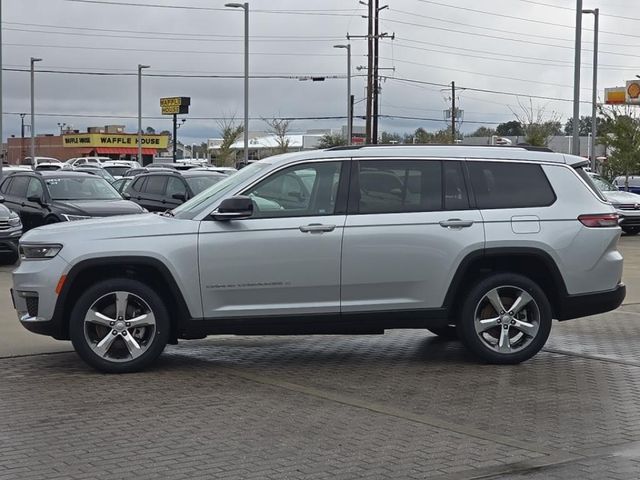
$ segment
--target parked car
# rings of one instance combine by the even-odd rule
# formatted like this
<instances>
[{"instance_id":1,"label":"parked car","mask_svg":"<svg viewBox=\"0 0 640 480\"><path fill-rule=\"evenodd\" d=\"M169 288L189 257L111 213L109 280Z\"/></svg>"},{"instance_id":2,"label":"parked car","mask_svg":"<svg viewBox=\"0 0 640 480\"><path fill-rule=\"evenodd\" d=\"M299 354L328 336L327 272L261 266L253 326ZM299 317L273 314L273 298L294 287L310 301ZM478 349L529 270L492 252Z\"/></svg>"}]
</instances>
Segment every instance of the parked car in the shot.
<instances>
[{"instance_id":1,"label":"parked car","mask_svg":"<svg viewBox=\"0 0 640 480\"><path fill-rule=\"evenodd\" d=\"M71 158L65 162L73 167L77 167L89 165L101 166L102 162L106 162L112 160L108 157L104 157L95 156L91 157L85 157Z\"/></svg>"},{"instance_id":2,"label":"parked car","mask_svg":"<svg viewBox=\"0 0 640 480\"><path fill-rule=\"evenodd\" d=\"M41 157L37 156L32 159L31 157L26 157L20 161L20 165L29 167L35 169L39 164L44 163L50 164L53 163L62 163L57 158L49 157Z\"/></svg>"},{"instance_id":3,"label":"parked car","mask_svg":"<svg viewBox=\"0 0 640 480\"><path fill-rule=\"evenodd\" d=\"M130 184L134 177L120 177L112 182L111 184L121 195L129 184Z\"/></svg>"},{"instance_id":4,"label":"parked car","mask_svg":"<svg viewBox=\"0 0 640 480\"><path fill-rule=\"evenodd\" d=\"M93 165L86 165L74 168L75 171L88 173L92 174L97 175L105 179L107 182L112 183L115 179L109 172L101 167Z\"/></svg>"},{"instance_id":5,"label":"parked car","mask_svg":"<svg viewBox=\"0 0 640 480\"><path fill-rule=\"evenodd\" d=\"M27 172L16 172L4 178L0 184L0 193L4 198L4 205L19 214L25 231L42 225L66 221L82 220L90 218L139 213L145 211L135 203L123 199L120 195L109 183L99 176L73 171L61 171Z\"/></svg>"},{"instance_id":6,"label":"parked car","mask_svg":"<svg viewBox=\"0 0 640 480\"><path fill-rule=\"evenodd\" d=\"M213 172L195 172L187 171L179 173L171 170L163 170L138 175L126 188L123 193L123 198L129 199L137 203L146 209L153 212L165 211L176 207L220 181L224 179L226 175Z\"/></svg>"},{"instance_id":7,"label":"parked car","mask_svg":"<svg viewBox=\"0 0 640 480\"><path fill-rule=\"evenodd\" d=\"M4 200L0 196L0 260L6 264L14 264L18 259L18 243L19 239L22 234L22 224L19 215L2 204Z\"/></svg>"},{"instance_id":8,"label":"parked car","mask_svg":"<svg viewBox=\"0 0 640 480\"><path fill-rule=\"evenodd\" d=\"M126 163L118 161L114 161L112 162L104 162L101 167L108 172L112 176L116 179L124 176L127 171L134 167L129 164L135 162L128 162Z\"/></svg>"},{"instance_id":9,"label":"parked car","mask_svg":"<svg viewBox=\"0 0 640 480\"><path fill-rule=\"evenodd\" d=\"M138 175L142 173L146 173L154 171L165 170L172 170L174 169L166 168L162 169L154 168L141 167L139 168L134 168L127 170L124 174L125 177L133 177Z\"/></svg>"},{"instance_id":10,"label":"parked car","mask_svg":"<svg viewBox=\"0 0 640 480\"><path fill-rule=\"evenodd\" d=\"M162 163L152 163L147 165L146 167L151 169L160 168L176 170L182 171L189 170L199 167L197 164L185 163L178 163L180 162L172 163Z\"/></svg>"},{"instance_id":11,"label":"parked car","mask_svg":"<svg viewBox=\"0 0 640 480\"><path fill-rule=\"evenodd\" d=\"M359 147L291 153L259 161L224 179L170 212L84 222L81 230L65 224L28 231L19 242L23 260L13 274L13 298L22 324L31 331L71 341L79 356L95 368L109 372L130 372L150 365L170 342L216 334L277 334L380 333L393 328L423 328L445 337L457 334L467 348L483 361L500 364L515 364L531 358L545 345L554 319L566 320L613 310L623 302L626 290L621 281L623 260L616 243L621 233L616 213L583 169L589 160L575 156L533 150L526 147L404 146L392 147ZM179 175L149 174L136 178L158 185ZM268 199L270 206L260 207L259 199Z\"/></svg>"},{"instance_id":12,"label":"parked car","mask_svg":"<svg viewBox=\"0 0 640 480\"><path fill-rule=\"evenodd\" d=\"M33 170L40 171L55 171L64 169L65 166L68 166L64 163L58 162L41 162L36 165L33 169Z\"/></svg>"},{"instance_id":13,"label":"parked car","mask_svg":"<svg viewBox=\"0 0 640 480\"><path fill-rule=\"evenodd\" d=\"M640 195L627 191L618 190L615 186L599 175L593 173L589 173L590 177L604 196L614 207L619 217L619 223L623 231L629 235L635 235L640 233Z\"/></svg>"},{"instance_id":14,"label":"parked car","mask_svg":"<svg viewBox=\"0 0 640 480\"><path fill-rule=\"evenodd\" d=\"M619 190L628 191L633 193L640 194L640 176L629 175L628 180L628 189L625 185L626 176L619 176L615 178L613 183Z\"/></svg>"}]
</instances>

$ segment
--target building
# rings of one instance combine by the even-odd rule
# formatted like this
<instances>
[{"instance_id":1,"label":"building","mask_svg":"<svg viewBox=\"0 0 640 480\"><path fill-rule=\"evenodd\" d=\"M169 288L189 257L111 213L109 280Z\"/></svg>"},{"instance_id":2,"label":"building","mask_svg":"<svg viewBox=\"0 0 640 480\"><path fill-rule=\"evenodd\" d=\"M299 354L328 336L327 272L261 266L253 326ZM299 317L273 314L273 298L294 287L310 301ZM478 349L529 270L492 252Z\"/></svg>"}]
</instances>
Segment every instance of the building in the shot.
<instances>
[{"instance_id":1,"label":"building","mask_svg":"<svg viewBox=\"0 0 640 480\"><path fill-rule=\"evenodd\" d=\"M44 156L57 158L63 161L72 158L87 156L102 156L114 159L136 159L138 154L137 133L124 133L124 126L116 125L108 125L104 127L89 127L86 133L79 133L78 131L66 132L61 135L44 135L35 137L35 156ZM154 157L168 148L169 140L168 135L151 135L143 134L142 139L142 163L146 164L152 162ZM8 139L7 146L7 159L10 164L18 164L25 157L30 155L30 137L18 138L13 137Z\"/></svg>"}]
</instances>

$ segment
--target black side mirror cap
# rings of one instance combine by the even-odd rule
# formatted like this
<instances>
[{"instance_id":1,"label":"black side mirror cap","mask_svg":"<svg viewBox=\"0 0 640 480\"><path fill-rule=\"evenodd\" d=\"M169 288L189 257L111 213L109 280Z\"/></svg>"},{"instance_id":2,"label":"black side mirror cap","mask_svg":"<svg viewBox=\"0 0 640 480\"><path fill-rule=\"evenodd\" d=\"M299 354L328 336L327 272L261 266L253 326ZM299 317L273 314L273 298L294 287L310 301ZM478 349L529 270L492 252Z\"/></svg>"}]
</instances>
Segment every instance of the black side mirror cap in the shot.
<instances>
[{"instance_id":1,"label":"black side mirror cap","mask_svg":"<svg viewBox=\"0 0 640 480\"><path fill-rule=\"evenodd\" d=\"M0 196L0 203L6 202L5 201L5 197L1 195Z\"/></svg>"},{"instance_id":2,"label":"black side mirror cap","mask_svg":"<svg viewBox=\"0 0 640 480\"><path fill-rule=\"evenodd\" d=\"M27 196L27 201L34 203L39 203L37 204L43 205L43 198L40 196L37 195Z\"/></svg>"},{"instance_id":3,"label":"black side mirror cap","mask_svg":"<svg viewBox=\"0 0 640 480\"><path fill-rule=\"evenodd\" d=\"M221 221L226 221L236 219L245 219L251 217L253 214L253 200L247 196L236 196L223 200L217 210L212 213L211 216L214 220Z\"/></svg>"},{"instance_id":4,"label":"black side mirror cap","mask_svg":"<svg viewBox=\"0 0 640 480\"><path fill-rule=\"evenodd\" d=\"M123 199L129 200L131 199L131 195L128 193L124 192L120 195L124 198Z\"/></svg>"},{"instance_id":5,"label":"black side mirror cap","mask_svg":"<svg viewBox=\"0 0 640 480\"><path fill-rule=\"evenodd\" d=\"M183 202L186 201L186 195L182 193L176 193L172 195L172 197L173 199L183 201Z\"/></svg>"}]
</instances>

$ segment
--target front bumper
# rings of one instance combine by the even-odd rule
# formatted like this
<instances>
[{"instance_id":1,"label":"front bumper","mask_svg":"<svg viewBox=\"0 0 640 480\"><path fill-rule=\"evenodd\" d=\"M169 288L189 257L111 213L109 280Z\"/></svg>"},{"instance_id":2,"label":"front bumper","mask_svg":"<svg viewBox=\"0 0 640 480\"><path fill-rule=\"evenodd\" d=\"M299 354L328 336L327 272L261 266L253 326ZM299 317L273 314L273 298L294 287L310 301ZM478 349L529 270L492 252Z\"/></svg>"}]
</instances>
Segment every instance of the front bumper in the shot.
<instances>
[{"instance_id":1,"label":"front bumper","mask_svg":"<svg viewBox=\"0 0 640 480\"><path fill-rule=\"evenodd\" d=\"M561 300L557 310L555 316L560 321L589 316L607 312L614 310L621 305L626 295L626 287L622 282L613 289L607 291L576 295L567 295Z\"/></svg>"},{"instance_id":2,"label":"front bumper","mask_svg":"<svg viewBox=\"0 0 640 480\"><path fill-rule=\"evenodd\" d=\"M12 299L20 322L27 330L37 333L52 336L58 339L62 334L62 326L57 324L53 321L56 304L58 297L55 290L60 277L65 273L69 264L59 255L47 260L32 260L22 261L13 273Z\"/></svg>"},{"instance_id":3,"label":"front bumper","mask_svg":"<svg viewBox=\"0 0 640 480\"><path fill-rule=\"evenodd\" d=\"M18 254L18 246L19 240L22 234L22 229L20 227L10 230L5 230L0 232L0 254Z\"/></svg>"},{"instance_id":4,"label":"front bumper","mask_svg":"<svg viewBox=\"0 0 640 480\"><path fill-rule=\"evenodd\" d=\"M622 227L640 227L640 210L636 210L624 209L616 208L616 212L619 217L619 225Z\"/></svg>"}]
</instances>

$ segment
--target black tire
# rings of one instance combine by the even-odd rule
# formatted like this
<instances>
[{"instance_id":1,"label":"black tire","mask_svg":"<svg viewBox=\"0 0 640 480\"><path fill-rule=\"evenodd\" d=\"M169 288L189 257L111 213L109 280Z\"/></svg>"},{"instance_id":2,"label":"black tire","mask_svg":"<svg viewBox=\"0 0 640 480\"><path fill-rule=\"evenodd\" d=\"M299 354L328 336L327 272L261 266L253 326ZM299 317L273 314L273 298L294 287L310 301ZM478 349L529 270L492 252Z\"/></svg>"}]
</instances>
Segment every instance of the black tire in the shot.
<instances>
[{"instance_id":1,"label":"black tire","mask_svg":"<svg viewBox=\"0 0 640 480\"><path fill-rule=\"evenodd\" d=\"M640 227L622 227L623 232L627 235L633 236L631 235L638 235L636 234L640 233Z\"/></svg>"},{"instance_id":2,"label":"black tire","mask_svg":"<svg viewBox=\"0 0 640 480\"><path fill-rule=\"evenodd\" d=\"M516 364L529 359L539 352L547 341L551 329L552 319L552 310L546 295L538 285L527 277L518 274L498 273L482 280L468 292L464 301L457 326L459 336L465 346L483 361L495 364ZM511 297L519 296L518 292L530 295L532 299L522 310L513 317L509 317L508 310L516 299ZM504 316L494 313L495 309L485 296L496 289L505 309ZM489 340L501 341L502 328L507 329L505 334L509 343L507 351L496 351L498 344L491 346ZM476 331L476 325L485 322L491 322L491 317L499 324L481 334ZM537 328L534 335L527 335L519 328L510 324L518 321L521 325L532 325ZM511 349L511 334L516 341L518 335L522 335L522 343ZM477 323L476 314L483 320ZM509 326L505 328L506 322Z\"/></svg>"},{"instance_id":3,"label":"black tire","mask_svg":"<svg viewBox=\"0 0 640 480\"><path fill-rule=\"evenodd\" d=\"M441 338L445 340L458 340L459 338L458 334L457 327L453 325L448 325L443 327L435 327L427 328L430 332Z\"/></svg>"},{"instance_id":4,"label":"black tire","mask_svg":"<svg viewBox=\"0 0 640 480\"><path fill-rule=\"evenodd\" d=\"M91 366L100 371L110 373L128 373L142 370L152 364L163 351L169 339L170 323L168 311L160 296L152 288L137 280L121 278L104 280L87 289L75 303L72 309L69 327L71 340L75 350L82 359ZM115 296L115 292L127 292L131 306L126 307L126 311L130 312L129 308L134 308L135 302L144 301L151 311L155 320L155 324L144 344L139 342L146 350L136 358L124 359L110 359L100 355L94 351L91 345L96 345L88 338L89 334L85 330L85 316L96 302L109 302L111 293ZM124 335L114 341L112 345L119 348L122 353L127 351L121 347L128 345L123 339L126 334L133 335L129 330L123 328ZM110 332L112 327L90 325L86 328L99 328L106 329L106 335ZM97 338L101 338L105 334L103 330ZM122 342L116 345L116 341ZM128 318L125 313L124 319Z\"/></svg>"}]
</instances>

